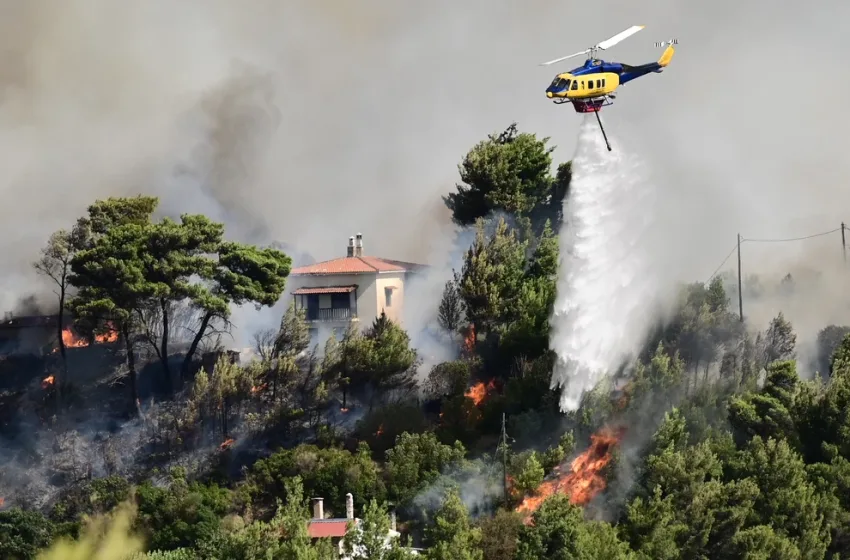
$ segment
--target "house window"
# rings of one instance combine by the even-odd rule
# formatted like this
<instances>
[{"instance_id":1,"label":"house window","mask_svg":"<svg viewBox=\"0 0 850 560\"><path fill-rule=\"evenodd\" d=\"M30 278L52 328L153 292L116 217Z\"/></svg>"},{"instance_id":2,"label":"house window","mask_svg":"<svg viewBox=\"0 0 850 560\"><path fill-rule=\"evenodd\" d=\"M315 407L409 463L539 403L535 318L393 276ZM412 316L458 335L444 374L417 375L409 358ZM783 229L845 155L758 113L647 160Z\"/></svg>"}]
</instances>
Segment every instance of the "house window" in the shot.
<instances>
[{"instance_id":1,"label":"house window","mask_svg":"<svg viewBox=\"0 0 850 560\"><path fill-rule=\"evenodd\" d=\"M386 307L391 307L392 305L392 298L393 288L389 287L384 288L385 296L385 303Z\"/></svg>"}]
</instances>

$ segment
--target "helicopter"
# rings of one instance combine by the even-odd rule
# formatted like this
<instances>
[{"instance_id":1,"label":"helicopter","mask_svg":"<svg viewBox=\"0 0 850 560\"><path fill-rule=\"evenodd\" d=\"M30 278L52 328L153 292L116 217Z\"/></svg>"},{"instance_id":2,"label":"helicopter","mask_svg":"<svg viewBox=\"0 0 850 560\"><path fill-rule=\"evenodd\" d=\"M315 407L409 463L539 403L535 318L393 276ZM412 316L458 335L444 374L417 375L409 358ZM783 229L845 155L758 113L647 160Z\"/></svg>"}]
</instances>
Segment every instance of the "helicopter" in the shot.
<instances>
[{"instance_id":1,"label":"helicopter","mask_svg":"<svg viewBox=\"0 0 850 560\"><path fill-rule=\"evenodd\" d=\"M652 73L660 73L670 62L674 53L673 45L678 45L678 39L671 39L654 43L656 47L666 47L658 61L634 66L616 62L609 62L597 58L598 51L608 49L645 28L645 25L635 25L610 38L582 51L542 63L541 66L548 66L577 56L588 55L584 65L565 73L558 74L546 90L546 94L555 104L572 103L577 113L595 112L609 152L611 148L598 113L603 107L611 105L616 97L614 93L619 86L642 76Z\"/></svg>"}]
</instances>

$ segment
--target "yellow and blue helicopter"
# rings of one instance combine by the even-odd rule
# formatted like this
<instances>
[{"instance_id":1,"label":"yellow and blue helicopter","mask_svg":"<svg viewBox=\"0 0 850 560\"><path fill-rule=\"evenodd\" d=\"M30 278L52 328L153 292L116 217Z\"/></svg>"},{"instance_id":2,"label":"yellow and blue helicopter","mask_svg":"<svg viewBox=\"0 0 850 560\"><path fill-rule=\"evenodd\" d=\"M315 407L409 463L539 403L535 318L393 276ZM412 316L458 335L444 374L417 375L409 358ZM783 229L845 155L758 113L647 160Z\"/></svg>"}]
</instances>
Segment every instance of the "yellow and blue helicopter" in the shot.
<instances>
[{"instance_id":1,"label":"yellow and blue helicopter","mask_svg":"<svg viewBox=\"0 0 850 560\"><path fill-rule=\"evenodd\" d=\"M562 74L558 74L546 90L547 97L551 99L557 104L572 103L577 113L595 112L609 151L611 148L598 114L602 107L613 104L614 92L619 86L642 76L652 73L660 73L670 62L674 53L673 45L678 43L677 38L654 43L656 47L667 47L658 61L635 66L614 62L607 62L596 57L597 51L608 49L646 27L642 25L636 25L583 51L540 64L545 67L577 56L589 55L584 65Z\"/></svg>"}]
</instances>

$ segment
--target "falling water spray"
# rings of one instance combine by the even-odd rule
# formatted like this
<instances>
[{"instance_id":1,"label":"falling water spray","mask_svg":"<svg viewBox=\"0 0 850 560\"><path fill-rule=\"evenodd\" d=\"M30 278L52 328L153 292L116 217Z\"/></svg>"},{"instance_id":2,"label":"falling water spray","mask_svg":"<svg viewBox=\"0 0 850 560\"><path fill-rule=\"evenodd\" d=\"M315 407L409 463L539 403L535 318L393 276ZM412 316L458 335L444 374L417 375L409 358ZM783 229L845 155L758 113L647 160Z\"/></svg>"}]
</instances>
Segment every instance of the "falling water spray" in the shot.
<instances>
[{"instance_id":1,"label":"falling water spray","mask_svg":"<svg viewBox=\"0 0 850 560\"><path fill-rule=\"evenodd\" d=\"M565 201L564 222L560 235L562 257L552 323L551 346L558 356L551 382L553 388L560 387L562 391L560 404L562 411L576 410L584 392L590 390L607 374L612 373L631 360L644 342L655 315L657 284L654 277L657 272L650 259L648 237L653 217L655 190L646 178L645 170L639 159L612 142L614 150L609 153L594 115L586 115L582 124L572 165L571 193Z\"/></svg>"}]
</instances>

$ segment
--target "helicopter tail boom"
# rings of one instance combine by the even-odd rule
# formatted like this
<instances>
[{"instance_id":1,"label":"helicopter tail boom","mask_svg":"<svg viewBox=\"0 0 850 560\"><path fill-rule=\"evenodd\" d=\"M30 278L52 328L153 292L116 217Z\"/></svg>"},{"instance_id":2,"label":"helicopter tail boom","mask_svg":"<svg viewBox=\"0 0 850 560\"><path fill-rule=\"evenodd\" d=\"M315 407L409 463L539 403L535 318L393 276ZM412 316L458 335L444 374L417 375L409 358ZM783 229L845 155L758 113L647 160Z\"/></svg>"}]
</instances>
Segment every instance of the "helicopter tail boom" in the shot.
<instances>
[{"instance_id":1,"label":"helicopter tail boom","mask_svg":"<svg viewBox=\"0 0 850 560\"><path fill-rule=\"evenodd\" d=\"M668 44L665 50L662 54L657 63L661 68L665 68L669 64L673 57L675 51L672 44Z\"/></svg>"}]
</instances>

